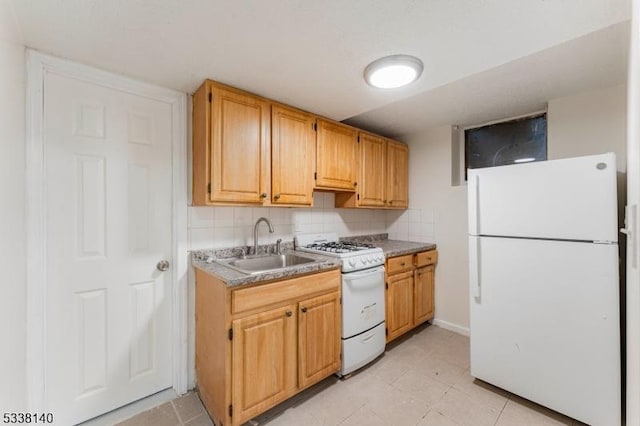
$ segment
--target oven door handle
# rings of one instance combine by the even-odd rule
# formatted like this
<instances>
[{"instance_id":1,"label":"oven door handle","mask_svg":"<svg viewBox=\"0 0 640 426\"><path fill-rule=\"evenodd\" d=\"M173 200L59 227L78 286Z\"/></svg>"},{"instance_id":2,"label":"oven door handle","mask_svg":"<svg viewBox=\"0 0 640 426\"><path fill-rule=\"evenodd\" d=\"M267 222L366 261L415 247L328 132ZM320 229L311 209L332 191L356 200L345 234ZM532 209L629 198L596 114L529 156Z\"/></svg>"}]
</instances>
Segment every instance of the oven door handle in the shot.
<instances>
[{"instance_id":1,"label":"oven door handle","mask_svg":"<svg viewBox=\"0 0 640 426\"><path fill-rule=\"evenodd\" d=\"M380 266L372 269L368 269L364 271L351 272L343 274L343 279L351 281L353 280L357 280L370 277L384 272L384 266Z\"/></svg>"}]
</instances>

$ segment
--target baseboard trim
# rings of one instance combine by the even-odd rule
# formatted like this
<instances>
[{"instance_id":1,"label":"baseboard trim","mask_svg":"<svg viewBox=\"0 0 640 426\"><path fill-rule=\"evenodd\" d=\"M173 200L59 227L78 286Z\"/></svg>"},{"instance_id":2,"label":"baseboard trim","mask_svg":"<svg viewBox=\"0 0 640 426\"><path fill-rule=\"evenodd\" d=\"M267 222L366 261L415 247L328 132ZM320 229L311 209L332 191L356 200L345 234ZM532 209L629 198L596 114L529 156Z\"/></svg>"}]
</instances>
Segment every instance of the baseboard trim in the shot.
<instances>
[{"instance_id":1,"label":"baseboard trim","mask_svg":"<svg viewBox=\"0 0 640 426\"><path fill-rule=\"evenodd\" d=\"M437 318L433 320L433 324L445 329L466 336L470 336L470 329L467 327L463 327L457 324L442 320Z\"/></svg>"}]
</instances>

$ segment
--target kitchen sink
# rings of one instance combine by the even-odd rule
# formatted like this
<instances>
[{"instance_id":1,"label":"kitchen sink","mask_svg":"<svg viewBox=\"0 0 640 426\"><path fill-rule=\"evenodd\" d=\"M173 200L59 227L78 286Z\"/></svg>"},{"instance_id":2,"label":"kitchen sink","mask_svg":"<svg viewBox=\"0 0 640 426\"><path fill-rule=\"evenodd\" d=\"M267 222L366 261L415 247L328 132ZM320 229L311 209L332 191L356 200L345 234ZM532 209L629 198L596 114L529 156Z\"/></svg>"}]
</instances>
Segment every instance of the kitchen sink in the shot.
<instances>
[{"instance_id":1,"label":"kitchen sink","mask_svg":"<svg viewBox=\"0 0 640 426\"><path fill-rule=\"evenodd\" d=\"M271 255L255 257L223 259L218 259L217 261L222 264L238 271L249 274L254 274L281 269L292 266L315 262L316 260L314 259L289 253L290 254Z\"/></svg>"}]
</instances>

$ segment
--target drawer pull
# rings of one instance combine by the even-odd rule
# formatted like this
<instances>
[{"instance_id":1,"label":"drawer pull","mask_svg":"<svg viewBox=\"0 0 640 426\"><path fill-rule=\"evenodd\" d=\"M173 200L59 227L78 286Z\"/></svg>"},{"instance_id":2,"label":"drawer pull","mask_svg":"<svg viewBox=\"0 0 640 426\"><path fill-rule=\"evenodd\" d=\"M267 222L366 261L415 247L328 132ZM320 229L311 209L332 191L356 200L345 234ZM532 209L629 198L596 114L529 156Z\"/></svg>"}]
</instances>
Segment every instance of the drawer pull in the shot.
<instances>
[{"instance_id":1,"label":"drawer pull","mask_svg":"<svg viewBox=\"0 0 640 426\"><path fill-rule=\"evenodd\" d=\"M301 309L302 313L306 313L307 311L307 307L302 307Z\"/></svg>"},{"instance_id":2,"label":"drawer pull","mask_svg":"<svg viewBox=\"0 0 640 426\"><path fill-rule=\"evenodd\" d=\"M292 312L291 310L287 310L285 313L285 314L287 317L291 317L292 316Z\"/></svg>"}]
</instances>

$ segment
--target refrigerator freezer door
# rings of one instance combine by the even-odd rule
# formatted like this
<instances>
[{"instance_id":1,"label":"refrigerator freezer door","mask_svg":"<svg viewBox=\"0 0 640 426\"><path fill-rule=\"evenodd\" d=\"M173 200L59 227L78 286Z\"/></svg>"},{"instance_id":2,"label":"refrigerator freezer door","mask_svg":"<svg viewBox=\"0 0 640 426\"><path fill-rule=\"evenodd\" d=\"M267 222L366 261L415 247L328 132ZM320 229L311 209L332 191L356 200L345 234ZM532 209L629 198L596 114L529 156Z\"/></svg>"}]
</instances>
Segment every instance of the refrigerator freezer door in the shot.
<instances>
[{"instance_id":1,"label":"refrigerator freezer door","mask_svg":"<svg viewBox=\"0 0 640 426\"><path fill-rule=\"evenodd\" d=\"M484 235L579 240L617 242L617 212L616 169L615 154L600 155L470 170L468 194L469 202L469 233L473 235Z\"/></svg>"},{"instance_id":2,"label":"refrigerator freezer door","mask_svg":"<svg viewBox=\"0 0 640 426\"><path fill-rule=\"evenodd\" d=\"M619 425L621 418L621 394L618 262L618 245L595 244L559 241L480 237L476 250L481 291L479 297L470 296L471 375L591 425Z\"/></svg>"}]
</instances>

